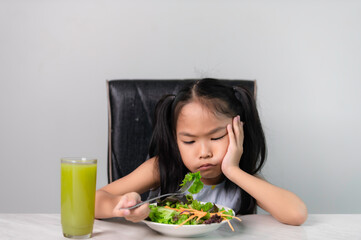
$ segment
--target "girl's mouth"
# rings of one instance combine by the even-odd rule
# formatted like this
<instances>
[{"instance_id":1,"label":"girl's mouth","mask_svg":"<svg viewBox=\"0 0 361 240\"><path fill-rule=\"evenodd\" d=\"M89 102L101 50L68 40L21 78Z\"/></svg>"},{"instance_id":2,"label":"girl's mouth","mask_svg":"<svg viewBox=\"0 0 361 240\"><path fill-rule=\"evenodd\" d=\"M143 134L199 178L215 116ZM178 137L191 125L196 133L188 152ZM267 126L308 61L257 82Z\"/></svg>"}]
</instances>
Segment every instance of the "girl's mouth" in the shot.
<instances>
[{"instance_id":1,"label":"girl's mouth","mask_svg":"<svg viewBox=\"0 0 361 240\"><path fill-rule=\"evenodd\" d=\"M215 166L212 164L205 164L201 165L198 169L200 171L204 171L209 169Z\"/></svg>"}]
</instances>

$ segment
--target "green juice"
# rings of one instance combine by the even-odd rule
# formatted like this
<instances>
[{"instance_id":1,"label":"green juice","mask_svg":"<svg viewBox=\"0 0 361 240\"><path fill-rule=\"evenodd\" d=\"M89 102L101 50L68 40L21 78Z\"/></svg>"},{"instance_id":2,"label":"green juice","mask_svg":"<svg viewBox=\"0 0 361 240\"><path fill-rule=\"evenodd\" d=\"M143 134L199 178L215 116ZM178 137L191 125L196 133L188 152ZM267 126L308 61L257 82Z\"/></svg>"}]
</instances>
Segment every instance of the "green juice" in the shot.
<instances>
[{"instance_id":1,"label":"green juice","mask_svg":"<svg viewBox=\"0 0 361 240\"><path fill-rule=\"evenodd\" d=\"M62 160L61 167L61 220L64 236L70 237L75 236L83 236L87 235L91 236L93 228L94 219L95 201L96 177L97 166L95 160L89 163L67 162Z\"/></svg>"}]
</instances>

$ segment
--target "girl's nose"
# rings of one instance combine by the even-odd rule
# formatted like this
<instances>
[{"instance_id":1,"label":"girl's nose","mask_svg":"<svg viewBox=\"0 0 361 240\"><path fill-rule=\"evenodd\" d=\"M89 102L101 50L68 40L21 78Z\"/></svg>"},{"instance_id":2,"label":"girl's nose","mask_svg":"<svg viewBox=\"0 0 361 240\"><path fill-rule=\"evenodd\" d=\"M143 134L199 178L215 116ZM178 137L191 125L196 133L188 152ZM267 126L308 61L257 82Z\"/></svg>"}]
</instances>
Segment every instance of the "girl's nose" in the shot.
<instances>
[{"instance_id":1,"label":"girl's nose","mask_svg":"<svg viewBox=\"0 0 361 240\"><path fill-rule=\"evenodd\" d=\"M209 145L205 143L201 143L200 150L199 158L201 159L205 159L210 158L213 156L210 146L207 146Z\"/></svg>"}]
</instances>

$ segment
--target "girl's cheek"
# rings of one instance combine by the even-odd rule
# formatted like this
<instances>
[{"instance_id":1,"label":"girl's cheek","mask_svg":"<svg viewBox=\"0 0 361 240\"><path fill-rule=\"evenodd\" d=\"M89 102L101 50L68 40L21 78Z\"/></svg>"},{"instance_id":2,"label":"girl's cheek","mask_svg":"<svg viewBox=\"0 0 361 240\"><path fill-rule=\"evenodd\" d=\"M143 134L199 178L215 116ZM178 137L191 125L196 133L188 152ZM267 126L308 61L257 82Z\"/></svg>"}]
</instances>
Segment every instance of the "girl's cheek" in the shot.
<instances>
[{"instance_id":1,"label":"girl's cheek","mask_svg":"<svg viewBox=\"0 0 361 240\"><path fill-rule=\"evenodd\" d=\"M227 138L225 138L223 146L223 151L225 155L227 151L229 146L230 142L228 138L228 136L227 134Z\"/></svg>"}]
</instances>

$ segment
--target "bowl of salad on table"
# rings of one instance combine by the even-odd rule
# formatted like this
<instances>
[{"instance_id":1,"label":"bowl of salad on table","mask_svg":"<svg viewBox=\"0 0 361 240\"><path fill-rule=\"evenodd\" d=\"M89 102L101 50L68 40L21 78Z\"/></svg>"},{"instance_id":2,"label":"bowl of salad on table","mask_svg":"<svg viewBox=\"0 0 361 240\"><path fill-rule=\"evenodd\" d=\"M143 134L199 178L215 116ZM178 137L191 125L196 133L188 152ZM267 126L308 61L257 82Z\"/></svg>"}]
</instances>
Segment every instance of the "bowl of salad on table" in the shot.
<instances>
[{"instance_id":1,"label":"bowl of salad on table","mask_svg":"<svg viewBox=\"0 0 361 240\"><path fill-rule=\"evenodd\" d=\"M234 218L240 221L242 220L236 216L233 210L225 206L217 205L210 202L201 202L194 199L191 195L199 192L203 188L203 184L200 180L201 176L199 172L195 173L188 173L180 186L184 185L189 181L195 180L189 190L188 190L191 194L186 195L168 197L155 203L149 205L150 211L148 218L142 221L152 229L162 234L179 237L191 237L206 234L215 230L227 222L232 232L234 230L230 222L230 220Z\"/></svg>"}]
</instances>

